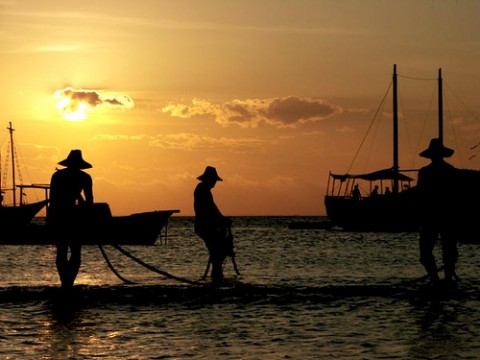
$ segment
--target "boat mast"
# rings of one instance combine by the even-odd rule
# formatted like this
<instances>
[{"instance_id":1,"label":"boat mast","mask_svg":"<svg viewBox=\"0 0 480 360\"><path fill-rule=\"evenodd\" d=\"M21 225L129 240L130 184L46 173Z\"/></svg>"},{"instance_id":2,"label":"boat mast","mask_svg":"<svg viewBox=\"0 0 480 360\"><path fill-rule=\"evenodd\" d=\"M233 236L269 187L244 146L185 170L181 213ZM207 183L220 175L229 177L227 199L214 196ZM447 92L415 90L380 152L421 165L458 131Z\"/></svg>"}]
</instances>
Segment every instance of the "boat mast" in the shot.
<instances>
[{"instance_id":1,"label":"boat mast","mask_svg":"<svg viewBox=\"0 0 480 360\"><path fill-rule=\"evenodd\" d=\"M439 68L438 83L438 119L439 123L438 124L439 134L438 136L440 140L440 143L443 144L443 96L442 75L442 70L443 69Z\"/></svg>"},{"instance_id":2,"label":"boat mast","mask_svg":"<svg viewBox=\"0 0 480 360\"><path fill-rule=\"evenodd\" d=\"M13 130L12 124L13 123L9 122L9 126L7 129L9 130L10 138L10 149L11 153L12 169L12 184L13 202L13 206L17 205L16 204L16 189L15 168L15 156L14 151L13 134L14 128Z\"/></svg>"},{"instance_id":3,"label":"boat mast","mask_svg":"<svg viewBox=\"0 0 480 360\"><path fill-rule=\"evenodd\" d=\"M393 75L393 169L394 175L393 184L393 188L392 190L393 194L397 194L399 190L398 177L399 168L398 159L398 114L397 91L397 79L396 64L394 64Z\"/></svg>"}]
</instances>

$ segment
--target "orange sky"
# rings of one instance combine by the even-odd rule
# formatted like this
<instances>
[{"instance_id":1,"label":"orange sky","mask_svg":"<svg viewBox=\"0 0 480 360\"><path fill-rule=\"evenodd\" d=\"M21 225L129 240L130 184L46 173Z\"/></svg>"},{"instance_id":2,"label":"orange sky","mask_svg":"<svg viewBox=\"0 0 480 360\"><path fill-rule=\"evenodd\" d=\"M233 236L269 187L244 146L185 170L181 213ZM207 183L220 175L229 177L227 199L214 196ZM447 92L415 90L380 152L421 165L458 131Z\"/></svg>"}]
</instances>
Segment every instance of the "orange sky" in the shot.
<instances>
[{"instance_id":1,"label":"orange sky","mask_svg":"<svg viewBox=\"0 0 480 360\"><path fill-rule=\"evenodd\" d=\"M480 2L475 0L380 1L376 0L209 1L111 0L74 2L41 0L22 1L0 0L0 98L2 157L3 166L8 122L13 122L18 153L28 168L22 182L48 183L58 161L65 159L70 149L79 148L90 163L96 201L109 203L115 215L158 209L181 209L181 215L193 215L192 192L206 165L215 166L223 180L213 191L218 205L226 215L324 215L323 199L329 171L346 173L391 80L393 64L397 64L399 75L434 80L442 67L446 91L452 100L445 103L445 144L457 150L451 161L459 167L480 168L480 157L470 147L480 142L479 102ZM401 159L401 166L409 168L424 165L417 153L427 147L429 138L436 135L435 80L416 81L400 77L399 90L405 109L401 116L410 135L401 139L402 152L407 146L415 154ZM378 147L365 149L373 154L369 161L353 166L352 173L391 166L391 103L381 111L387 124L374 129ZM76 110L85 110L84 119Z\"/></svg>"}]
</instances>

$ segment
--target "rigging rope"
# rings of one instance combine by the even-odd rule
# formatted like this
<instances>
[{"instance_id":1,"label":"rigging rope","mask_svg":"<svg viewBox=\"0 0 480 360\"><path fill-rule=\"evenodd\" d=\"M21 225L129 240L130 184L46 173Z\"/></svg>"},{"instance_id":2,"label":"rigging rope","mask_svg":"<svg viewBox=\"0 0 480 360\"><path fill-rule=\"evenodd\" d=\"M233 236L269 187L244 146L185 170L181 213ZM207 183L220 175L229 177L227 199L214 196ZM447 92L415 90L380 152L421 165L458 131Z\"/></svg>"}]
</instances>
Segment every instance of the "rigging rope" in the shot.
<instances>
[{"instance_id":1,"label":"rigging rope","mask_svg":"<svg viewBox=\"0 0 480 360\"><path fill-rule=\"evenodd\" d=\"M400 77L411 80L415 80L430 81L434 80L435 81L439 79L435 78L424 78L414 77L403 75L401 75L397 73L397 76Z\"/></svg>"},{"instance_id":2,"label":"rigging rope","mask_svg":"<svg viewBox=\"0 0 480 360\"><path fill-rule=\"evenodd\" d=\"M357 157L359 154L360 150L365 142L368 135L374 123L377 118L380 111L383 108L385 101L392 86L392 82L391 81L377 109L365 135L361 142L361 143L349 167L348 168L347 172L348 174L351 170L355 162Z\"/></svg>"},{"instance_id":3,"label":"rigging rope","mask_svg":"<svg viewBox=\"0 0 480 360\"><path fill-rule=\"evenodd\" d=\"M7 145L6 150L6 156L4 160L4 164L0 164L3 166L2 170L1 179L1 189L6 189L7 185L8 171L8 163L10 160L10 149Z\"/></svg>"},{"instance_id":4,"label":"rigging rope","mask_svg":"<svg viewBox=\"0 0 480 360\"><path fill-rule=\"evenodd\" d=\"M366 141L367 136L372 130L373 125L377 119L380 113L384 106L387 97L393 84L391 81L373 117L363 138L347 170L347 173L351 173L350 172L359 155L360 151L363 147ZM427 78L415 77L403 75L397 73L397 76L405 79L419 81L437 81L437 78ZM422 132L423 133L425 125L424 121ZM418 141L419 143L421 138L420 136ZM418 148L419 144L415 147Z\"/></svg>"}]
</instances>

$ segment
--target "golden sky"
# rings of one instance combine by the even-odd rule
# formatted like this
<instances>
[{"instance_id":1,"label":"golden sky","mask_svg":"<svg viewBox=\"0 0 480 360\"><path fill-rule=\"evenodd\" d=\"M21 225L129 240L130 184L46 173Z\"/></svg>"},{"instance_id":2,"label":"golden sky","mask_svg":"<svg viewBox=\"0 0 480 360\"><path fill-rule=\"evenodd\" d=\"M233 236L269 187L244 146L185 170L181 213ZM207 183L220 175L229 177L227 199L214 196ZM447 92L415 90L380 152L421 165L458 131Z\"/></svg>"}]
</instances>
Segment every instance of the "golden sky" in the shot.
<instances>
[{"instance_id":1,"label":"golden sky","mask_svg":"<svg viewBox=\"0 0 480 360\"><path fill-rule=\"evenodd\" d=\"M400 159L401 167L411 168L424 165L417 153L427 147L429 139L437 134L435 94L438 69L442 67L445 89L452 92L452 102L445 102L445 144L457 150L451 161L458 166L479 169L480 157L470 147L480 142L479 96L480 90L480 21L480 1L474 0L265 0L219 1L105 0L64 1L60 0L0 0L0 113L5 135L1 135L3 164L8 122L14 123L17 150L28 169L22 179L24 183L48 183L57 163L65 158L71 149L81 149L85 159L94 165L89 171L94 180L95 201L109 203L115 215L159 209L181 209L181 215L193 215L193 190L206 165L215 166L223 180L214 190L215 200L225 215L324 215L323 199L329 172L346 173L391 81L393 63L398 65L400 100L406 104L401 116L410 137L401 138L401 146L411 148L414 154ZM371 158L350 172L370 171L391 166L391 103L381 111L387 125L374 129L379 148L369 148Z\"/></svg>"}]
</instances>

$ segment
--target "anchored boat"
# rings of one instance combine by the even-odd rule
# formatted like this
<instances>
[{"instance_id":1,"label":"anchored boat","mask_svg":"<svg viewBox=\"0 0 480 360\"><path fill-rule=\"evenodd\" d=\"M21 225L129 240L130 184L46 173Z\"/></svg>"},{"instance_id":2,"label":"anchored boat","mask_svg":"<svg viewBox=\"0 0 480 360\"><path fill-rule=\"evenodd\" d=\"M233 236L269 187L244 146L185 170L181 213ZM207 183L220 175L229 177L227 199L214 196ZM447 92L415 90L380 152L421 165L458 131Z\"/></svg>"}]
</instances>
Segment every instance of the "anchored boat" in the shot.
<instances>
[{"instance_id":1,"label":"anchored boat","mask_svg":"<svg viewBox=\"0 0 480 360\"><path fill-rule=\"evenodd\" d=\"M324 202L328 217L337 225L345 230L354 231L393 232L407 232L419 230L419 210L416 192L415 181L410 173L417 173L419 169L401 170L399 166L398 133L397 78L396 66L394 64L393 79L393 162L391 167L364 174L335 174L330 172ZM457 193L458 203L455 224L458 229L459 240L463 242L480 242L480 228L477 224L479 215L478 206L480 199L480 172L476 170L464 169L457 169L456 183L448 190ZM440 68L438 79L438 137L443 144L443 111L442 76ZM354 187L363 182L362 188L369 189L369 193L364 196L359 196Z\"/></svg>"},{"instance_id":2,"label":"anchored boat","mask_svg":"<svg viewBox=\"0 0 480 360\"><path fill-rule=\"evenodd\" d=\"M391 167L364 174L334 174L330 172L324 201L328 217L336 224L346 230L357 231L384 231L388 232L413 231L418 230L418 216L414 202L414 190L412 186L414 179L399 168L398 142L398 116L397 93L397 78L396 65L394 65L393 80L393 162ZM355 195L354 188L360 182L366 182L369 190L373 192L372 196L361 196ZM379 192L374 192L373 183L379 183L383 185ZM389 186L387 191L383 187L386 182Z\"/></svg>"}]
</instances>

